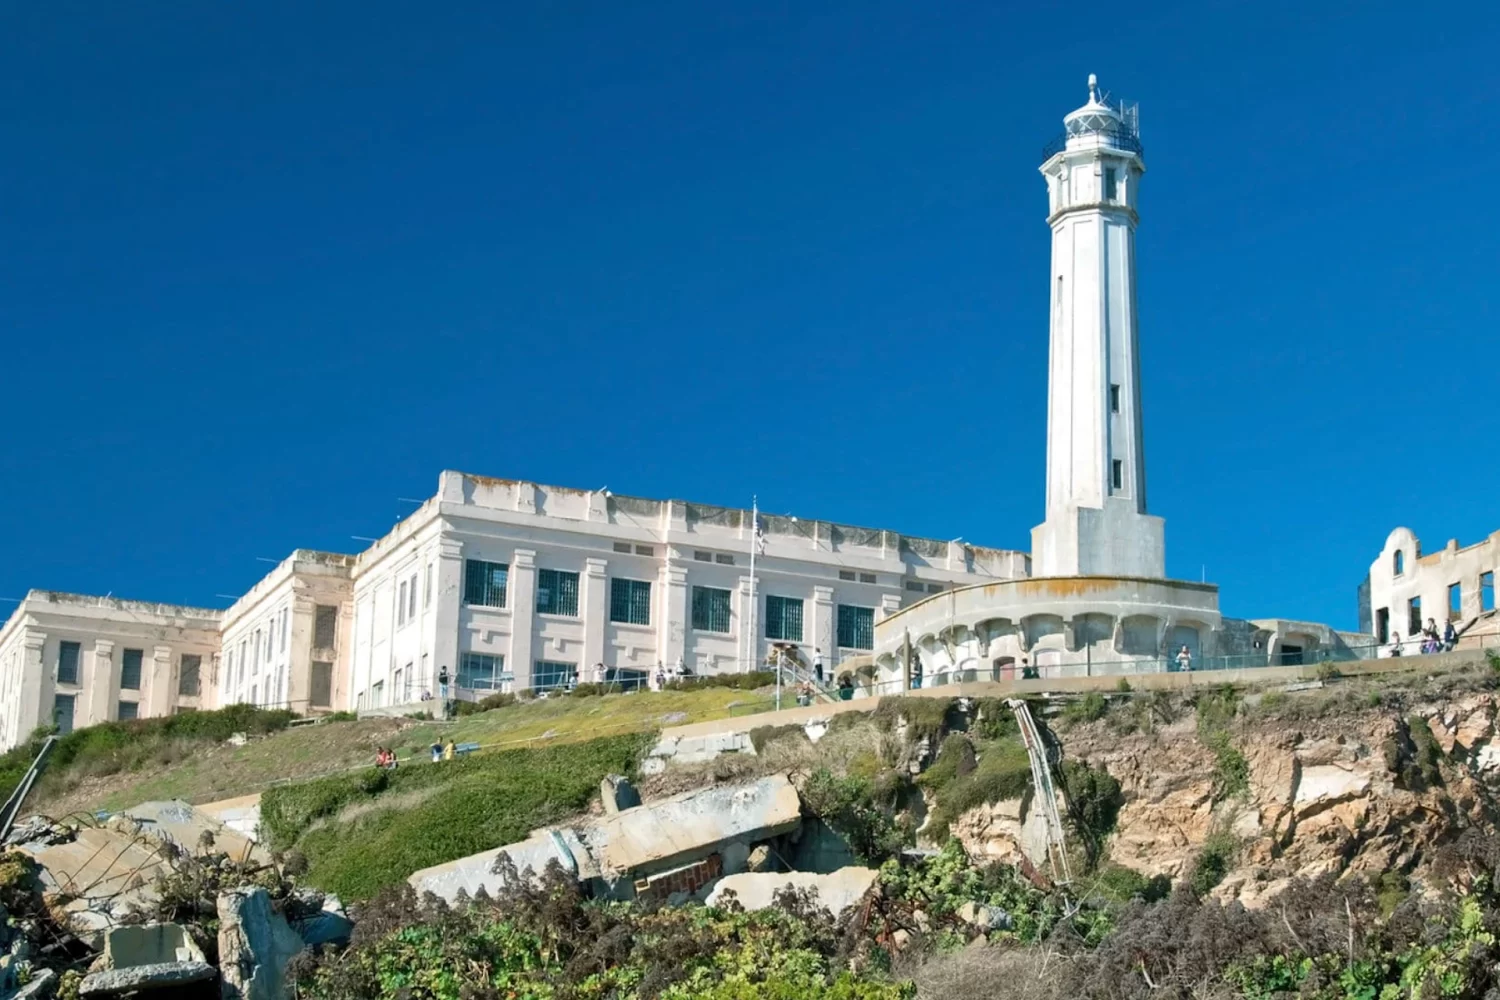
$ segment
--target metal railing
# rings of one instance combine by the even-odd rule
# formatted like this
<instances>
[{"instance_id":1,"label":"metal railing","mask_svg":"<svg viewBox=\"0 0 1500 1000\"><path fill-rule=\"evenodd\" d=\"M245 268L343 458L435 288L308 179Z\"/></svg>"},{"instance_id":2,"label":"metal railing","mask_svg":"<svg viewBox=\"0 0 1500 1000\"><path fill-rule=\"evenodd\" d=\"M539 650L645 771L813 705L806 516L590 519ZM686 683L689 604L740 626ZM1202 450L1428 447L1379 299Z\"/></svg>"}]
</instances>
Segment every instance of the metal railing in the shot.
<instances>
[{"instance_id":1,"label":"metal railing","mask_svg":"<svg viewBox=\"0 0 1500 1000\"><path fill-rule=\"evenodd\" d=\"M1043 147L1043 160L1048 159L1065 149L1070 139L1097 139L1111 147L1139 154L1143 153L1143 148L1138 136L1125 125L1113 128L1100 128L1094 127L1072 132L1065 131Z\"/></svg>"}]
</instances>

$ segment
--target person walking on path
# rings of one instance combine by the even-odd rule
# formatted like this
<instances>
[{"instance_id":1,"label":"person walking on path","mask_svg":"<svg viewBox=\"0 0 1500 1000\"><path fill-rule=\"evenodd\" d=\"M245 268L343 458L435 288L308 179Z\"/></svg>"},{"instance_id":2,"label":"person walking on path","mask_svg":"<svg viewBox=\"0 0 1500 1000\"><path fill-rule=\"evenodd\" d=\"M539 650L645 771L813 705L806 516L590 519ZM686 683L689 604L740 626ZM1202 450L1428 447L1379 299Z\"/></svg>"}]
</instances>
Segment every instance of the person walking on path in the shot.
<instances>
[{"instance_id":1,"label":"person walking on path","mask_svg":"<svg viewBox=\"0 0 1500 1000\"><path fill-rule=\"evenodd\" d=\"M443 746L443 761L452 761L456 753L456 747L454 742L450 737Z\"/></svg>"},{"instance_id":2,"label":"person walking on path","mask_svg":"<svg viewBox=\"0 0 1500 1000\"><path fill-rule=\"evenodd\" d=\"M1457 633L1452 621L1450 619L1445 622L1443 637L1444 651L1451 652L1456 648L1457 640Z\"/></svg>"},{"instance_id":3,"label":"person walking on path","mask_svg":"<svg viewBox=\"0 0 1500 1000\"><path fill-rule=\"evenodd\" d=\"M814 674L816 680L819 685L822 685L824 680L824 672L822 658L820 649L815 648L813 664Z\"/></svg>"},{"instance_id":4,"label":"person walking on path","mask_svg":"<svg viewBox=\"0 0 1500 1000\"><path fill-rule=\"evenodd\" d=\"M430 747L431 759L433 763L441 763L443 750L441 743L435 741Z\"/></svg>"}]
</instances>

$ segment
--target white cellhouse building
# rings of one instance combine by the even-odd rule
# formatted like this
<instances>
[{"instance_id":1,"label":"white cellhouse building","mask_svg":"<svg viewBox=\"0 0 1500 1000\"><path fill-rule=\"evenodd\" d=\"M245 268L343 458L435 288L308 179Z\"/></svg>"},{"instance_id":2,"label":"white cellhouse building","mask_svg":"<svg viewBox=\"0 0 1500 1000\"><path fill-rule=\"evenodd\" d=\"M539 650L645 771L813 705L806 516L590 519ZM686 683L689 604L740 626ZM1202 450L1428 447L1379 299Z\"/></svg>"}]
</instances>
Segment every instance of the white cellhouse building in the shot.
<instances>
[{"instance_id":1,"label":"white cellhouse building","mask_svg":"<svg viewBox=\"0 0 1500 1000\"><path fill-rule=\"evenodd\" d=\"M884 617L876 626L876 671L882 685L933 684L952 679L1005 679L1034 670L1047 677L1173 668L1180 648L1187 646L1189 665L1294 663L1332 655L1352 655L1347 647L1370 639L1312 623L1276 620L1240 621L1221 616L1216 585L1165 578L1164 521L1148 513L1139 367L1135 237L1144 162L1135 108L1109 106L1090 76L1088 102L1064 118L1064 132L1040 168L1046 182L1052 236L1045 521L1033 531L1033 578L958 587Z\"/></svg>"},{"instance_id":2,"label":"white cellhouse building","mask_svg":"<svg viewBox=\"0 0 1500 1000\"><path fill-rule=\"evenodd\" d=\"M369 711L408 705L437 694L439 672L446 666L459 693L517 689L541 690L600 679L649 679L658 668L710 673L745 670L766 662L774 642L789 642L821 655L828 666L873 648L876 624L909 600L980 580L1011 580L1028 575L1027 554L794 517L760 515L762 532L757 542L750 511L671 500L653 500L444 471L437 494L358 557L354 567L351 681L354 708Z\"/></svg>"}]
</instances>

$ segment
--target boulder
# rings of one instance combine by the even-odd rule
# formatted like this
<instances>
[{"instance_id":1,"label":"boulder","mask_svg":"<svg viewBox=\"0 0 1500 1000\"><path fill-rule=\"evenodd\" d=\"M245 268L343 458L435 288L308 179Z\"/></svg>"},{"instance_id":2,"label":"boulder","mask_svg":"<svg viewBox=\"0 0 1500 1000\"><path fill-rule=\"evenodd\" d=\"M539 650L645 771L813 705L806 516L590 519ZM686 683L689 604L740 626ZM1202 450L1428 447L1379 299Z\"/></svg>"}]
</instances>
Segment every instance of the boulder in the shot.
<instances>
[{"instance_id":1,"label":"boulder","mask_svg":"<svg viewBox=\"0 0 1500 1000\"><path fill-rule=\"evenodd\" d=\"M1006 930L1012 926L1012 918L1005 910L971 901L959 907L956 914L961 920L981 931Z\"/></svg>"},{"instance_id":2,"label":"boulder","mask_svg":"<svg viewBox=\"0 0 1500 1000\"><path fill-rule=\"evenodd\" d=\"M217 970L202 961L160 963L91 973L82 980L79 989L80 998L123 996L169 989L176 989L189 984L210 981L218 975Z\"/></svg>"},{"instance_id":3,"label":"boulder","mask_svg":"<svg viewBox=\"0 0 1500 1000\"><path fill-rule=\"evenodd\" d=\"M292 927L307 946L314 947L325 944L347 944L353 929L353 922L348 918L340 901L336 896L329 895L322 899L320 912L291 922Z\"/></svg>"},{"instance_id":4,"label":"boulder","mask_svg":"<svg viewBox=\"0 0 1500 1000\"><path fill-rule=\"evenodd\" d=\"M272 910L269 896L262 887L234 889L219 896L217 907L220 924L218 939L223 1000L286 1000L285 972L288 963L305 949L305 943L281 915Z\"/></svg>"}]
</instances>

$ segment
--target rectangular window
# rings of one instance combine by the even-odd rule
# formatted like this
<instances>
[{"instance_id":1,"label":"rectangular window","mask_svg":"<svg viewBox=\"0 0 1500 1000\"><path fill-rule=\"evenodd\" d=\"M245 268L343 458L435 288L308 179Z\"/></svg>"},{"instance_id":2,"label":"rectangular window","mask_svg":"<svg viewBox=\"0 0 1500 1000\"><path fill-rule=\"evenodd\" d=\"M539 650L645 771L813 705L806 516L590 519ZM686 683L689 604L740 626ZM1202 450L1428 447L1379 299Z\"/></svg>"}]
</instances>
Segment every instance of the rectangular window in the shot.
<instances>
[{"instance_id":1,"label":"rectangular window","mask_svg":"<svg viewBox=\"0 0 1500 1000\"><path fill-rule=\"evenodd\" d=\"M457 678L457 687L474 690L498 690L498 679L503 671L504 656L466 652L461 655Z\"/></svg>"},{"instance_id":2,"label":"rectangular window","mask_svg":"<svg viewBox=\"0 0 1500 1000\"><path fill-rule=\"evenodd\" d=\"M59 644L59 654L57 672L58 683L76 685L78 682L78 674L81 645L77 642L64 641Z\"/></svg>"},{"instance_id":3,"label":"rectangular window","mask_svg":"<svg viewBox=\"0 0 1500 1000\"><path fill-rule=\"evenodd\" d=\"M281 627L282 649L283 652L287 651L289 627L288 626L288 609L283 608L281 614Z\"/></svg>"},{"instance_id":4,"label":"rectangular window","mask_svg":"<svg viewBox=\"0 0 1500 1000\"><path fill-rule=\"evenodd\" d=\"M1103 198L1107 201L1116 201L1118 194L1117 169L1112 168L1105 168L1103 172L1104 186Z\"/></svg>"},{"instance_id":5,"label":"rectangular window","mask_svg":"<svg viewBox=\"0 0 1500 1000\"><path fill-rule=\"evenodd\" d=\"M336 641L336 627L338 610L336 606L316 605L315 610L314 635L313 647L321 649L331 649L335 647Z\"/></svg>"},{"instance_id":6,"label":"rectangular window","mask_svg":"<svg viewBox=\"0 0 1500 1000\"><path fill-rule=\"evenodd\" d=\"M566 690L574 686L577 676L577 665L552 661L536 661L531 686L534 691L546 691L558 689Z\"/></svg>"},{"instance_id":7,"label":"rectangular window","mask_svg":"<svg viewBox=\"0 0 1500 1000\"><path fill-rule=\"evenodd\" d=\"M695 630L727 634L731 632L731 594L730 590L694 586L692 590L691 607L691 618L692 626Z\"/></svg>"},{"instance_id":8,"label":"rectangular window","mask_svg":"<svg viewBox=\"0 0 1500 1000\"><path fill-rule=\"evenodd\" d=\"M259 705L259 692L258 685L252 684L250 691L249 704L257 706Z\"/></svg>"},{"instance_id":9,"label":"rectangular window","mask_svg":"<svg viewBox=\"0 0 1500 1000\"><path fill-rule=\"evenodd\" d=\"M652 546L644 545L636 545L634 548L635 554L643 556L654 556L654 549Z\"/></svg>"},{"instance_id":10,"label":"rectangular window","mask_svg":"<svg viewBox=\"0 0 1500 1000\"><path fill-rule=\"evenodd\" d=\"M939 583L929 583L927 586L927 593L932 594L942 593L944 589L944 585Z\"/></svg>"},{"instance_id":11,"label":"rectangular window","mask_svg":"<svg viewBox=\"0 0 1500 1000\"><path fill-rule=\"evenodd\" d=\"M767 595L766 600L766 616L765 637L774 640L794 642L801 642L803 637L803 603L801 599Z\"/></svg>"},{"instance_id":12,"label":"rectangular window","mask_svg":"<svg viewBox=\"0 0 1500 1000\"><path fill-rule=\"evenodd\" d=\"M435 568L433 564L429 563L425 574L423 604L424 608L430 607L431 601L432 583L435 572Z\"/></svg>"},{"instance_id":13,"label":"rectangular window","mask_svg":"<svg viewBox=\"0 0 1500 1000\"><path fill-rule=\"evenodd\" d=\"M1457 618L1461 612L1461 584L1455 583L1448 588L1448 597L1449 613L1450 617Z\"/></svg>"},{"instance_id":14,"label":"rectangular window","mask_svg":"<svg viewBox=\"0 0 1500 1000\"><path fill-rule=\"evenodd\" d=\"M1118 490L1123 488L1123 464L1122 460L1112 460L1112 485L1114 489Z\"/></svg>"},{"instance_id":15,"label":"rectangular window","mask_svg":"<svg viewBox=\"0 0 1500 1000\"><path fill-rule=\"evenodd\" d=\"M617 553L630 554L632 550L630 543L620 542L613 543L613 551Z\"/></svg>"},{"instance_id":16,"label":"rectangular window","mask_svg":"<svg viewBox=\"0 0 1500 1000\"><path fill-rule=\"evenodd\" d=\"M410 580L410 587L408 596L407 617L408 621L414 620L416 616L417 605L418 578L417 574L413 573Z\"/></svg>"},{"instance_id":17,"label":"rectangular window","mask_svg":"<svg viewBox=\"0 0 1500 1000\"><path fill-rule=\"evenodd\" d=\"M868 650L873 649L874 608L840 605L837 609L837 645L841 648Z\"/></svg>"},{"instance_id":18,"label":"rectangular window","mask_svg":"<svg viewBox=\"0 0 1500 1000\"><path fill-rule=\"evenodd\" d=\"M396 617L398 627L404 624L406 619L407 591L407 584L403 581L399 585L396 609Z\"/></svg>"},{"instance_id":19,"label":"rectangular window","mask_svg":"<svg viewBox=\"0 0 1500 1000\"><path fill-rule=\"evenodd\" d=\"M1494 571L1482 573L1480 580L1481 611L1491 611L1495 609L1494 585Z\"/></svg>"},{"instance_id":20,"label":"rectangular window","mask_svg":"<svg viewBox=\"0 0 1500 1000\"><path fill-rule=\"evenodd\" d=\"M201 673L201 656L196 654L184 654L181 659L178 689L178 696L194 697L200 695Z\"/></svg>"},{"instance_id":21,"label":"rectangular window","mask_svg":"<svg viewBox=\"0 0 1500 1000\"><path fill-rule=\"evenodd\" d=\"M852 570L840 570L838 575L840 580L849 581L855 581L857 577L856 572Z\"/></svg>"},{"instance_id":22,"label":"rectangular window","mask_svg":"<svg viewBox=\"0 0 1500 1000\"><path fill-rule=\"evenodd\" d=\"M1110 409L1112 413L1120 413L1120 387L1117 383L1110 386Z\"/></svg>"},{"instance_id":23,"label":"rectangular window","mask_svg":"<svg viewBox=\"0 0 1500 1000\"><path fill-rule=\"evenodd\" d=\"M1389 641L1389 634L1390 618L1389 609L1385 608L1379 608L1376 613L1376 637L1379 644L1383 645Z\"/></svg>"},{"instance_id":24,"label":"rectangular window","mask_svg":"<svg viewBox=\"0 0 1500 1000\"><path fill-rule=\"evenodd\" d=\"M120 686L123 690L139 690L141 685L143 651L136 649L126 649L123 651Z\"/></svg>"},{"instance_id":25,"label":"rectangular window","mask_svg":"<svg viewBox=\"0 0 1500 1000\"><path fill-rule=\"evenodd\" d=\"M904 589L908 591L919 593L924 592L925 588L921 581L913 580L907 580L904 584Z\"/></svg>"},{"instance_id":26,"label":"rectangular window","mask_svg":"<svg viewBox=\"0 0 1500 1000\"><path fill-rule=\"evenodd\" d=\"M117 717L119 721L126 721L138 719L138 703L131 701L122 701L118 702L118 708Z\"/></svg>"},{"instance_id":27,"label":"rectangular window","mask_svg":"<svg viewBox=\"0 0 1500 1000\"><path fill-rule=\"evenodd\" d=\"M859 573L859 582L867 584L877 584L877 575L872 573Z\"/></svg>"},{"instance_id":28,"label":"rectangular window","mask_svg":"<svg viewBox=\"0 0 1500 1000\"><path fill-rule=\"evenodd\" d=\"M735 565L735 557L730 554L718 553L715 557L715 563L722 565Z\"/></svg>"},{"instance_id":29,"label":"rectangular window","mask_svg":"<svg viewBox=\"0 0 1500 1000\"><path fill-rule=\"evenodd\" d=\"M649 581L641 581L618 578L611 578L610 622L644 625L650 625L650 601L651 585Z\"/></svg>"},{"instance_id":30,"label":"rectangular window","mask_svg":"<svg viewBox=\"0 0 1500 1000\"><path fill-rule=\"evenodd\" d=\"M1422 628L1421 597L1414 597L1408 601L1408 635L1420 635Z\"/></svg>"},{"instance_id":31,"label":"rectangular window","mask_svg":"<svg viewBox=\"0 0 1500 1000\"><path fill-rule=\"evenodd\" d=\"M706 551L694 551L694 560L700 562L711 563L713 560L713 554Z\"/></svg>"},{"instance_id":32,"label":"rectangular window","mask_svg":"<svg viewBox=\"0 0 1500 1000\"><path fill-rule=\"evenodd\" d=\"M75 696L58 694L54 699L53 720L59 734L65 735L73 731L75 711Z\"/></svg>"},{"instance_id":33,"label":"rectangular window","mask_svg":"<svg viewBox=\"0 0 1500 1000\"><path fill-rule=\"evenodd\" d=\"M311 665L310 682L310 707L321 708L331 707L332 695L332 663L324 661L313 661Z\"/></svg>"},{"instance_id":34,"label":"rectangular window","mask_svg":"<svg viewBox=\"0 0 1500 1000\"><path fill-rule=\"evenodd\" d=\"M579 583L579 573L546 569L540 569L537 573L537 604L536 609L538 613L577 617L578 613Z\"/></svg>"},{"instance_id":35,"label":"rectangular window","mask_svg":"<svg viewBox=\"0 0 1500 1000\"><path fill-rule=\"evenodd\" d=\"M465 560L465 585L464 604L501 608L506 607L506 591L508 575L508 564L475 560Z\"/></svg>"}]
</instances>

